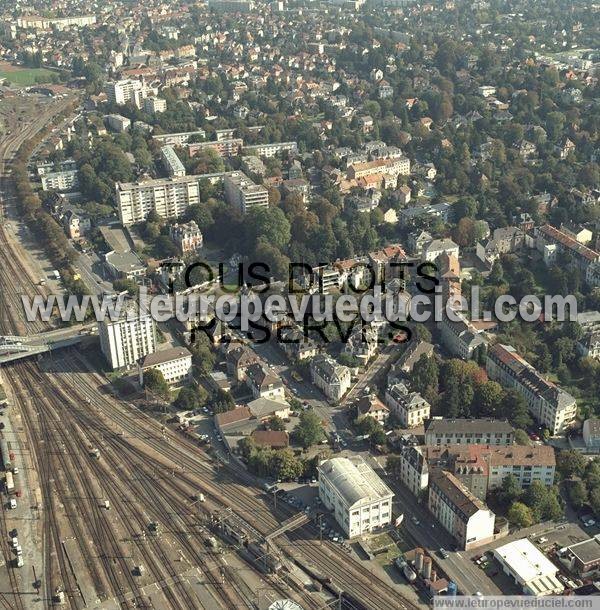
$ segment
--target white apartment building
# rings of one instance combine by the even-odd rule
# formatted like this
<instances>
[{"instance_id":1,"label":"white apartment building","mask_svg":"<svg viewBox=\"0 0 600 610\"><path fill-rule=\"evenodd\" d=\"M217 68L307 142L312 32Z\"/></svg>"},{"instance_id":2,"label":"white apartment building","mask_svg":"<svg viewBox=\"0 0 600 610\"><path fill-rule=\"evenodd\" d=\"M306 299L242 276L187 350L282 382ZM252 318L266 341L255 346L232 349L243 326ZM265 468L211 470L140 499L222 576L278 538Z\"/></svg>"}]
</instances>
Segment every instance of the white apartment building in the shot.
<instances>
[{"instance_id":1,"label":"white apartment building","mask_svg":"<svg viewBox=\"0 0 600 610\"><path fill-rule=\"evenodd\" d=\"M156 335L154 319L148 314L142 315L130 308L128 312L124 311L120 319L112 322L108 317L104 320L98 322L98 330L102 352L113 370L132 367L142 358L156 351Z\"/></svg>"},{"instance_id":2,"label":"white apartment building","mask_svg":"<svg viewBox=\"0 0 600 610\"><path fill-rule=\"evenodd\" d=\"M397 383L392 385L386 390L385 399L385 403L393 415L398 419L399 423L402 428L410 428L422 425L430 416L430 405L418 392L409 392L404 383Z\"/></svg>"},{"instance_id":3,"label":"white apartment building","mask_svg":"<svg viewBox=\"0 0 600 610\"><path fill-rule=\"evenodd\" d=\"M460 549L467 550L491 542L494 536L495 515L485 504L465 487L454 475L449 472L434 468L429 477L429 509L448 532L455 538Z\"/></svg>"},{"instance_id":4,"label":"white apartment building","mask_svg":"<svg viewBox=\"0 0 600 610\"><path fill-rule=\"evenodd\" d=\"M45 191L49 190L64 191L70 191L78 188L78 170L67 170L69 171L64 171L45 173L41 178L42 189Z\"/></svg>"},{"instance_id":5,"label":"white apartment building","mask_svg":"<svg viewBox=\"0 0 600 610\"><path fill-rule=\"evenodd\" d=\"M359 455L350 459L341 457L325 460L318 465L319 481L319 496L325 507L333 512L334 517L345 534L349 538L357 537L388 525L392 517L392 499L394 494Z\"/></svg>"},{"instance_id":6,"label":"white apartment building","mask_svg":"<svg viewBox=\"0 0 600 610\"><path fill-rule=\"evenodd\" d=\"M192 373L192 355L190 351L184 347L173 347L148 354L138 365L140 385L144 384L144 372L150 369L155 369L161 372L166 382L170 384L179 384L190 380Z\"/></svg>"},{"instance_id":7,"label":"white apartment building","mask_svg":"<svg viewBox=\"0 0 600 610\"><path fill-rule=\"evenodd\" d=\"M150 212L154 211L163 218L177 218L191 205L199 203L199 189L197 176L185 176L165 179L157 179L134 183L116 183L116 196L120 219L123 225L127 225L145 220Z\"/></svg>"},{"instance_id":8,"label":"white apartment building","mask_svg":"<svg viewBox=\"0 0 600 610\"><path fill-rule=\"evenodd\" d=\"M261 144L244 146L243 149L244 154L254 154L261 157L269 158L286 151L295 155L298 151L297 143L293 141L289 142L285 142L265 144Z\"/></svg>"},{"instance_id":9,"label":"white apartment building","mask_svg":"<svg viewBox=\"0 0 600 610\"><path fill-rule=\"evenodd\" d=\"M184 166L171 145L166 145L161 148L161 160L169 176L174 177L182 177L186 175L186 171Z\"/></svg>"},{"instance_id":10,"label":"white apartment building","mask_svg":"<svg viewBox=\"0 0 600 610\"><path fill-rule=\"evenodd\" d=\"M514 428L506 421L490 419L445 419L438 417L432 419L425 429L425 444L433 446L440 445L460 445L479 444L500 446L505 445L512 445L514 441Z\"/></svg>"},{"instance_id":11,"label":"white apartment building","mask_svg":"<svg viewBox=\"0 0 600 610\"><path fill-rule=\"evenodd\" d=\"M204 130L201 129L193 131L152 135L153 139L164 145L181 146L189 142L192 137L196 136L200 138L206 138L206 133Z\"/></svg>"},{"instance_id":12,"label":"white apartment building","mask_svg":"<svg viewBox=\"0 0 600 610\"><path fill-rule=\"evenodd\" d=\"M143 107L146 112L155 114L165 112L167 108L167 103L165 99L156 97L148 97L143 100Z\"/></svg>"},{"instance_id":13,"label":"white apartment building","mask_svg":"<svg viewBox=\"0 0 600 610\"><path fill-rule=\"evenodd\" d=\"M141 81L129 79L125 79L106 83L105 90L109 102L120 105L131 103L135 104L140 109L142 105L142 101L145 96L145 88Z\"/></svg>"},{"instance_id":14,"label":"white apartment building","mask_svg":"<svg viewBox=\"0 0 600 610\"><path fill-rule=\"evenodd\" d=\"M114 131L119 133L127 131L131 126L131 120L128 118L118 114L110 114L105 116L106 123L109 128Z\"/></svg>"},{"instance_id":15,"label":"white apartment building","mask_svg":"<svg viewBox=\"0 0 600 610\"><path fill-rule=\"evenodd\" d=\"M260 208L267 208L269 204L269 198L268 191L264 186L256 184L242 172L232 172L225 175L224 182L225 199L229 204L238 208L243 215L247 214L251 209Z\"/></svg>"},{"instance_id":16,"label":"white apartment building","mask_svg":"<svg viewBox=\"0 0 600 610\"><path fill-rule=\"evenodd\" d=\"M516 389L524 398L531 414L539 423L547 428L552 435L564 433L574 422L577 411L577 404L574 397L553 383L545 379L536 369L518 354L513 346L498 344L489 349L486 361L486 371L491 379L497 381L502 385Z\"/></svg>"}]
</instances>

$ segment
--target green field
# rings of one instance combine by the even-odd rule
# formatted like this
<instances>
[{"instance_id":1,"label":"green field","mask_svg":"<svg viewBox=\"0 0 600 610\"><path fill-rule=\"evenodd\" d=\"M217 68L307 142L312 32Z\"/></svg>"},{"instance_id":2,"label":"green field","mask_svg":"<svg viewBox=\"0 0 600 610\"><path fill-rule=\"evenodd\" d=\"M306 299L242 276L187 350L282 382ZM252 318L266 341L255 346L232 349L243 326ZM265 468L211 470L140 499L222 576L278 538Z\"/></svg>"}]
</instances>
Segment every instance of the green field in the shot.
<instances>
[{"instance_id":1,"label":"green field","mask_svg":"<svg viewBox=\"0 0 600 610\"><path fill-rule=\"evenodd\" d=\"M0 78L4 78L14 84L24 86L30 86L44 82L52 82L52 76L56 72L43 68L30 68L5 70L0 67Z\"/></svg>"}]
</instances>

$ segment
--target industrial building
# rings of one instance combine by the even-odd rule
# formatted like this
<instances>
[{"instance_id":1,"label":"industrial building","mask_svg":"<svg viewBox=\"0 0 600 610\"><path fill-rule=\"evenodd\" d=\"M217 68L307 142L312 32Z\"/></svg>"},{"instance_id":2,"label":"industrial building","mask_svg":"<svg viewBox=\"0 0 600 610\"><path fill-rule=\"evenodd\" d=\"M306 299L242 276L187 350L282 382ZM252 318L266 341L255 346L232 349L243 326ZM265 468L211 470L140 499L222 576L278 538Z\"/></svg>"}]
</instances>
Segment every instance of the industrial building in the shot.
<instances>
[{"instance_id":1,"label":"industrial building","mask_svg":"<svg viewBox=\"0 0 600 610\"><path fill-rule=\"evenodd\" d=\"M391 522L393 493L381 480L369 465L359 456L351 458L334 458L323 461L318 467L319 479L319 496L325 507L331 510L336 520L347 537L352 538L371 532L387 525Z\"/></svg>"},{"instance_id":2,"label":"industrial building","mask_svg":"<svg viewBox=\"0 0 600 610\"><path fill-rule=\"evenodd\" d=\"M526 537L509 543L493 550L494 556L502 566L503 571L514 579L515 583L521 587L524 594L535 596L560 595L565 589L556 576L559 569L532 543Z\"/></svg>"}]
</instances>

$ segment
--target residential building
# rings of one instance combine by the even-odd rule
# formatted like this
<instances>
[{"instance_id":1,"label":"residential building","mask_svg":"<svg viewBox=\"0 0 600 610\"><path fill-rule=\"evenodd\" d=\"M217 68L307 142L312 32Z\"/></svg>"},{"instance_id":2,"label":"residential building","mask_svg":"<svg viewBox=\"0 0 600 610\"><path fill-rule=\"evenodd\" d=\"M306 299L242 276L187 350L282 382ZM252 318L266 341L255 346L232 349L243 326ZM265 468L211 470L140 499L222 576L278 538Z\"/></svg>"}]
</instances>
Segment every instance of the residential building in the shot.
<instances>
[{"instance_id":1,"label":"residential building","mask_svg":"<svg viewBox=\"0 0 600 610\"><path fill-rule=\"evenodd\" d=\"M449 238L443 239L433 239L423 247L422 256L423 262L433 262L443 253L454 256L458 259L459 255L459 246Z\"/></svg>"},{"instance_id":2,"label":"residential building","mask_svg":"<svg viewBox=\"0 0 600 610\"><path fill-rule=\"evenodd\" d=\"M186 171L184 166L171 145L166 145L161 148L161 160L164 167L170 177L182 177L186 175Z\"/></svg>"},{"instance_id":3,"label":"residential building","mask_svg":"<svg viewBox=\"0 0 600 610\"><path fill-rule=\"evenodd\" d=\"M334 401L339 401L350 387L351 381L351 373L349 368L339 364L334 360L328 356L316 356L310 363L311 374L313 383L322 391L329 400Z\"/></svg>"},{"instance_id":4,"label":"residential building","mask_svg":"<svg viewBox=\"0 0 600 610\"><path fill-rule=\"evenodd\" d=\"M256 363L249 366L246 370L246 382L255 398L285 399L285 388L280 377L278 376L264 364L260 363Z\"/></svg>"},{"instance_id":5,"label":"residential building","mask_svg":"<svg viewBox=\"0 0 600 610\"><path fill-rule=\"evenodd\" d=\"M150 314L142 314L134 310L134 306L131 303L125 314L118 320L112 322L108 316L97 323L101 349L108 362L113 370L132 367L142 358L156 351L156 334L154 321Z\"/></svg>"},{"instance_id":6,"label":"residential building","mask_svg":"<svg viewBox=\"0 0 600 610\"><path fill-rule=\"evenodd\" d=\"M233 376L236 381L244 381L246 377L246 370L252 365L261 361L256 353L247 346L229 342L226 346L226 352L225 357L227 365L227 370L229 374Z\"/></svg>"},{"instance_id":7,"label":"residential building","mask_svg":"<svg viewBox=\"0 0 600 610\"><path fill-rule=\"evenodd\" d=\"M272 417L278 417L284 420L289 419L292 413L290 405L283 399L279 397L275 399L263 397L259 397L249 402L247 405L251 412L253 417L260 422L265 422Z\"/></svg>"},{"instance_id":8,"label":"residential building","mask_svg":"<svg viewBox=\"0 0 600 610\"><path fill-rule=\"evenodd\" d=\"M438 324L440 331L442 343L450 353L465 360L471 359L487 349L488 342L484 329L470 322L464 314L457 310L452 309L450 312L444 311L441 321Z\"/></svg>"},{"instance_id":9,"label":"residential building","mask_svg":"<svg viewBox=\"0 0 600 610\"><path fill-rule=\"evenodd\" d=\"M185 383L191 380L192 372L192 354L186 347L173 347L172 348L156 351L145 356L139 364L139 370L140 384L144 384L144 373L150 369L154 369L161 372L166 382L171 385Z\"/></svg>"},{"instance_id":10,"label":"residential building","mask_svg":"<svg viewBox=\"0 0 600 610\"><path fill-rule=\"evenodd\" d=\"M399 464L399 468L394 472L398 476L400 480L414 495L418 497L428 488L429 482L429 469L427 461L420 447L411 445L402 447L398 458Z\"/></svg>"},{"instance_id":11,"label":"residential building","mask_svg":"<svg viewBox=\"0 0 600 610\"><path fill-rule=\"evenodd\" d=\"M575 398L558 386L544 378L537 370L517 353L514 347L507 345L497 344L488 351L486 362L486 370L491 379L497 381L503 386L513 388L519 392L525 400L531 415L553 435L564 433L573 423L576 417L577 407Z\"/></svg>"},{"instance_id":12,"label":"residential building","mask_svg":"<svg viewBox=\"0 0 600 610\"><path fill-rule=\"evenodd\" d=\"M156 134L151 137L163 145L181 146L188 143L191 138L206 138L206 132L201 129L192 131L162 134Z\"/></svg>"},{"instance_id":13,"label":"residential building","mask_svg":"<svg viewBox=\"0 0 600 610\"><path fill-rule=\"evenodd\" d=\"M472 493L450 472L436 468L430 472L428 508L447 531L456 539L458 547L462 550L468 550L493 541L494 535L495 515L483 502Z\"/></svg>"},{"instance_id":14,"label":"residential building","mask_svg":"<svg viewBox=\"0 0 600 610\"><path fill-rule=\"evenodd\" d=\"M261 157L270 158L282 152L287 152L293 155L297 154L298 150L297 143L293 141L289 142L283 142L266 144L248 145L243 147L243 154L253 154Z\"/></svg>"},{"instance_id":15,"label":"residential building","mask_svg":"<svg viewBox=\"0 0 600 610\"><path fill-rule=\"evenodd\" d=\"M387 387L385 398L385 403L402 428L412 428L422 425L430 416L430 404L417 392L409 392L405 385L400 382Z\"/></svg>"},{"instance_id":16,"label":"residential building","mask_svg":"<svg viewBox=\"0 0 600 610\"><path fill-rule=\"evenodd\" d=\"M143 83L138 80L126 79L106 83L105 87L105 91L109 102L119 105L123 105L128 103L132 103L139 108L141 108L143 98L146 97Z\"/></svg>"},{"instance_id":17,"label":"residential building","mask_svg":"<svg viewBox=\"0 0 600 610\"><path fill-rule=\"evenodd\" d=\"M242 172L231 172L225 176L224 182L225 198L230 205L237 207L243 215L247 214L251 209L260 208L267 208L269 205L269 197L267 188L261 185L255 183Z\"/></svg>"},{"instance_id":18,"label":"residential building","mask_svg":"<svg viewBox=\"0 0 600 610\"><path fill-rule=\"evenodd\" d=\"M67 192L75 190L79 187L78 170L69 170L67 171L62 171L45 173L41 177L42 190L46 191L50 190L54 190L63 192Z\"/></svg>"},{"instance_id":19,"label":"residential building","mask_svg":"<svg viewBox=\"0 0 600 610\"><path fill-rule=\"evenodd\" d=\"M288 358L293 361L300 361L317 356L317 346L299 327L283 327L278 331L277 344L285 353Z\"/></svg>"},{"instance_id":20,"label":"residential building","mask_svg":"<svg viewBox=\"0 0 600 610\"><path fill-rule=\"evenodd\" d=\"M593 418L589 418L584 421L582 433L584 442L587 449L596 451L600 451L600 419Z\"/></svg>"},{"instance_id":21,"label":"residential building","mask_svg":"<svg viewBox=\"0 0 600 610\"><path fill-rule=\"evenodd\" d=\"M199 188L197 176L185 176L165 179L156 179L133 183L116 183L116 198L121 222L125 225L141 222L145 219L151 211L155 211L161 218L178 218L191 205L199 203Z\"/></svg>"},{"instance_id":22,"label":"residential building","mask_svg":"<svg viewBox=\"0 0 600 610\"><path fill-rule=\"evenodd\" d=\"M522 489L538 481L547 487L554 484L554 480L556 464L554 449L549 446L526 446L514 445L509 447L494 447L489 453L484 450L489 470L489 476L488 489L494 489L500 487L506 476L513 475Z\"/></svg>"},{"instance_id":23,"label":"residential building","mask_svg":"<svg viewBox=\"0 0 600 610\"><path fill-rule=\"evenodd\" d=\"M238 155L243 145L243 140L238 138L232 138L230 139L222 139L215 141L201 142L191 143L187 144L189 153L192 157L198 154L198 152L210 149L214 150L222 158Z\"/></svg>"},{"instance_id":24,"label":"residential building","mask_svg":"<svg viewBox=\"0 0 600 610\"><path fill-rule=\"evenodd\" d=\"M165 99L153 96L151 97L146 97L143 101L143 107L144 111L150 113L155 114L165 112L167 108L167 103Z\"/></svg>"},{"instance_id":25,"label":"residential building","mask_svg":"<svg viewBox=\"0 0 600 610\"><path fill-rule=\"evenodd\" d=\"M223 435L228 434L233 434L247 428L249 420L252 418L252 414L250 410L247 406L241 406L223 413L215 414L214 419L215 427L218 432Z\"/></svg>"},{"instance_id":26,"label":"residential building","mask_svg":"<svg viewBox=\"0 0 600 610\"><path fill-rule=\"evenodd\" d=\"M131 121L130 119L119 114L109 114L104 117L107 125L110 129L118 133L121 133L129 130L131 126Z\"/></svg>"},{"instance_id":27,"label":"residential building","mask_svg":"<svg viewBox=\"0 0 600 610\"><path fill-rule=\"evenodd\" d=\"M340 527L348 538L354 538L387 526L391 521L393 492L385 485L373 470L359 455L350 459L338 457L323 461L318 465L319 483L319 497L326 508L331 511Z\"/></svg>"},{"instance_id":28,"label":"residential building","mask_svg":"<svg viewBox=\"0 0 600 610\"><path fill-rule=\"evenodd\" d=\"M500 564L505 574L509 575L522 590L524 594L534 596L560 595L564 592L564 587L557 578L558 569L527 537L511 542L493 550L493 555Z\"/></svg>"},{"instance_id":29,"label":"residential building","mask_svg":"<svg viewBox=\"0 0 600 610\"><path fill-rule=\"evenodd\" d=\"M376 395L372 394L373 395L365 395L358 400L356 404L357 417L370 417L383 426L387 421L389 416L389 409Z\"/></svg>"},{"instance_id":30,"label":"residential building","mask_svg":"<svg viewBox=\"0 0 600 610\"><path fill-rule=\"evenodd\" d=\"M250 436L255 445L262 447L266 447L277 450L285 448L289 446L289 435L287 431L261 430L254 430Z\"/></svg>"},{"instance_id":31,"label":"residential building","mask_svg":"<svg viewBox=\"0 0 600 610\"><path fill-rule=\"evenodd\" d=\"M201 248L203 244L203 236L196 222L192 220L187 223L170 225L170 235L173 240L181 251L183 253L193 252Z\"/></svg>"},{"instance_id":32,"label":"residential building","mask_svg":"<svg viewBox=\"0 0 600 610\"><path fill-rule=\"evenodd\" d=\"M113 278L118 279L122 278L133 279L144 276L147 269L135 252L128 250L126 251L110 251L104 255L104 261L108 272Z\"/></svg>"},{"instance_id":33,"label":"residential building","mask_svg":"<svg viewBox=\"0 0 600 610\"><path fill-rule=\"evenodd\" d=\"M514 444L514 428L506 421L490 419L448 419L434 418L428 424L425 431L425 445L465 444L510 445Z\"/></svg>"}]
</instances>

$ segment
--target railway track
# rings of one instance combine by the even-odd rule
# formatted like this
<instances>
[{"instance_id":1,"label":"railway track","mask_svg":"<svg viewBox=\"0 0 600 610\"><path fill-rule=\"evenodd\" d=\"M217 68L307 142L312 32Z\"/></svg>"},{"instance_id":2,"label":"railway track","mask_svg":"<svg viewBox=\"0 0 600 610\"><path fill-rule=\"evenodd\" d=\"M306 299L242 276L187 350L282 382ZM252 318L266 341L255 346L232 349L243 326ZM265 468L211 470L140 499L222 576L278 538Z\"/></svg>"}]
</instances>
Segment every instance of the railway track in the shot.
<instances>
[{"instance_id":1,"label":"railway track","mask_svg":"<svg viewBox=\"0 0 600 610\"><path fill-rule=\"evenodd\" d=\"M255 490L253 477L244 472L234 472L225 467L218 470L212 460L203 456L193 444L170 433L164 435L158 423L150 418L141 415L138 410L116 408L114 401L99 393L87 375L71 374L69 384L83 400L94 392L93 408L104 415L106 423L102 429L102 436L117 435L122 448L127 444L117 430L116 426L132 439L142 436L146 444L151 444L165 458L161 465L185 463L185 472L178 472L177 481L170 484L179 493L184 493L183 484L190 486L196 484L218 506L234 510L261 533L265 534L277 528L281 521L296 513L282 503L276 512L264 499L264 494ZM313 525L307 525L297 531L300 540L308 540L307 553L315 563L341 586L357 597L368 600L367 604L374 608L414 608L413 604L402 598L396 590L382 581L349 557L339 562L339 550L328 542L322 547L316 543L317 531ZM82 418L82 425L103 425L98 418L85 410L78 409L73 415ZM77 362L76 368L72 359L64 368L79 369L86 364L80 357L72 356ZM139 456L148 458L148 453L136 448ZM332 552L338 552L338 557L332 556Z\"/></svg>"}]
</instances>

